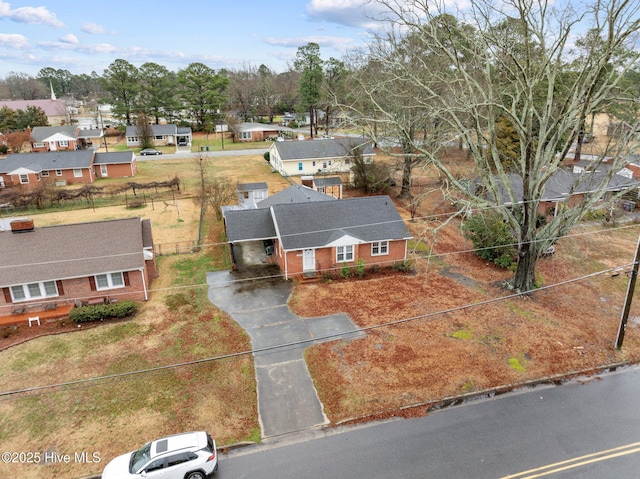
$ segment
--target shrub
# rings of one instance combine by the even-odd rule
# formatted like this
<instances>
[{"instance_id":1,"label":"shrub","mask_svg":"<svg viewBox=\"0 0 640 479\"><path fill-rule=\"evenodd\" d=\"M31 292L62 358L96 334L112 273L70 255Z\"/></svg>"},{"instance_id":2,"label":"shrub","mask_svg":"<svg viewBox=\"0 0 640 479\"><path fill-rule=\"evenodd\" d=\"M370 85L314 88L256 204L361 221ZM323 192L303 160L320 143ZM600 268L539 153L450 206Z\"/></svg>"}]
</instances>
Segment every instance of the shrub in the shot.
<instances>
[{"instance_id":1,"label":"shrub","mask_svg":"<svg viewBox=\"0 0 640 479\"><path fill-rule=\"evenodd\" d=\"M345 279L349 277L351 273L351 269L346 262L343 262L341 268L341 276L344 280Z\"/></svg>"},{"instance_id":2,"label":"shrub","mask_svg":"<svg viewBox=\"0 0 640 479\"><path fill-rule=\"evenodd\" d=\"M403 260L405 261L398 262L393 265L393 270L395 271L407 273L407 272L411 271L411 262L408 260Z\"/></svg>"},{"instance_id":3,"label":"shrub","mask_svg":"<svg viewBox=\"0 0 640 479\"><path fill-rule=\"evenodd\" d=\"M121 302L109 304L85 306L72 309L69 313L69 318L76 323L81 323L97 321L102 321L106 319L121 318L127 317L132 315L137 311L137 306L134 301L126 300Z\"/></svg>"},{"instance_id":4,"label":"shrub","mask_svg":"<svg viewBox=\"0 0 640 479\"><path fill-rule=\"evenodd\" d=\"M3 155L7 154L9 150L9 146L7 145L0 145L0 154L4 154Z\"/></svg>"},{"instance_id":5,"label":"shrub","mask_svg":"<svg viewBox=\"0 0 640 479\"><path fill-rule=\"evenodd\" d=\"M359 278L363 278L365 274L365 261L363 258L359 258L356 263L356 274Z\"/></svg>"},{"instance_id":6,"label":"shrub","mask_svg":"<svg viewBox=\"0 0 640 479\"><path fill-rule=\"evenodd\" d=\"M499 214L492 212L476 213L465 221L462 226L463 236L472 242L476 256L489 261L503 268L508 268L513 262L516 252L514 244L514 238L507 224L505 224Z\"/></svg>"}]
</instances>

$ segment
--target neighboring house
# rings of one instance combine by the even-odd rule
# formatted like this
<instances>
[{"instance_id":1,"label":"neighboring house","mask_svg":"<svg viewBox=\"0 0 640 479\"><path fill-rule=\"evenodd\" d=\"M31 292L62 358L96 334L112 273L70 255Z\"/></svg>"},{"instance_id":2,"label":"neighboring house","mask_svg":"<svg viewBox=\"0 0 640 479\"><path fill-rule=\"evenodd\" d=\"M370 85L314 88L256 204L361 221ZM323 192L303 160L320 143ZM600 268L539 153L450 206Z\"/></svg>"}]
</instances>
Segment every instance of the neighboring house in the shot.
<instances>
[{"instance_id":1,"label":"neighboring house","mask_svg":"<svg viewBox=\"0 0 640 479\"><path fill-rule=\"evenodd\" d=\"M610 172L610 165L600 163L594 168L589 168L585 165L593 166L592 161L584 165L578 164L571 170L559 169L548 179L541 194L540 213L555 215L559 207L564 204L571 206L578 204L583 199L585 195L597 191L607 181L602 200L606 200L609 195L625 190L638 190L639 182L623 170L612 175L610 179L607 179ZM509 174L508 179L515 196L515 201L511 200L504 186L500 186L500 191L505 205L520 204L523 200L522 178L516 174Z\"/></svg>"},{"instance_id":2,"label":"neighboring house","mask_svg":"<svg viewBox=\"0 0 640 479\"><path fill-rule=\"evenodd\" d=\"M71 151L81 149L86 149L92 147L95 139L97 147L104 135L101 129L81 129L76 126L54 126L52 127L34 127L31 133L31 148L32 152L62 151Z\"/></svg>"},{"instance_id":3,"label":"neighboring house","mask_svg":"<svg viewBox=\"0 0 640 479\"><path fill-rule=\"evenodd\" d=\"M318 192L303 185L298 184L294 184L275 194L257 203L257 208L267 208L273 205L277 204L298 203L313 202L332 201L334 198L323 193Z\"/></svg>"},{"instance_id":4,"label":"neighboring house","mask_svg":"<svg viewBox=\"0 0 640 479\"><path fill-rule=\"evenodd\" d=\"M3 293L0 297L0 316L23 312L54 308L58 305L67 304L96 303L130 299L138 301L147 300L150 282L157 275L156 270L150 221L136 217L122 219L34 228L33 220L20 220L11 222L11 231L0 231L0 287Z\"/></svg>"},{"instance_id":5,"label":"neighboring house","mask_svg":"<svg viewBox=\"0 0 640 479\"><path fill-rule=\"evenodd\" d=\"M257 183L253 183L237 184L237 191L238 205L242 208L256 208L256 203L268 198L268 186L266 182L259 182Z\"/></svg>"},{"instance_id":6,"label":"neighboring house","mask_svg":"<svg viewBox=\"0 0 640 479\"><path fill-rule=\"evenodd\" d=\"M133 151L123 151L125 152L100 153L96 153L93 161L95 178L105 178L109 177L116 178L123 178L135 176L137 172L137 164L136 157Z\"/></svg>"},{"instance_id":7,"label":"neighboring house","mask_svg":"<svg viewBox=\"0 0 640 479\"><path fill-rule=\"evenodd\" d=\"M159 146L185 145L190 146L192 143L192 130L188 127L179 127L174 124L170 124L158 125L154 124L150 126L153 144ZM127 126L125 134L127 147L138 147L141 143L138 134L138 127L134 125Z\"/></svg>"},{"instance_id":8,"label":"neighboring house","mask_svg":"<svg viewBox=\"0 0 640 479\"><path fill-rule=\"evenodd\" d=\"M291 122L295 122L299 127L309 125L309 116L308 112L298 113L299 114L286 112L282 117L282 126L288 126Z\"/></svg>"},{"instance_id":9,"label":"neighboring house","mask_svg":"<svg viewBox=\"0 0 640 479\"><path fill-rule=\"evenodd\" d=\"M336 173L349 172L353 166L353 154L361 154L365 162L371 162L375 154L371 140L361 138L333 138L309 140L285 141L276 141L269 147L269 159L271 166L283 176L306 175L313 175L319 173Z\"/></svg>"},{"instance_id":10,"label":"neighboring house","mask_svg":"<svg viewBox=\"0 0 640 479\"><path fill-rule=\"evenodd\" d=\"M342 199L342 189L343 183L341 177L321 177L319 178L311 176L302 176L301 180L302 184L317 191L334 197L337 199Z\"/></svg>"},{"instance_id":11,"label":"neighboring house","mask_svg":"<svg viewBox=\"0 0 640 479\"><path fill-rule=\"evenodd\" d=\"M259 203L257 209L227 211L225 217L227 236L231 246L232 260L236 266L237 248L265 247L265 255L272 252L271 258L277 262L286 278L314 276L324 273L335 273L345 266L354 267L361 263L364 267L381 266L391 266L407 259L407 243L411 235L390 197L386 196L364 197L338 200L300 185L286 189L283 196L274 195ZM300 201L292 200L300 197Z\"/></svg>"},{"instance_id":12,"label":"neighboring house","mask_svg":"<svg viewBox=\"0 0 640 479\"><path fill-rule=\"evenodd\" d=\"M77 183L92 183L98 177L124 177L133 176L137 170L135 156L133 152L98 153L94 150L9 154L5 160L0 160L0 182L8 186L18 186L25 189L33 189L44 183L70 184Z\"/></svg>"},{"instance_id":13,"label":"neighboring house","mask_svg":"<svg viewBox=\"0 0 640 479\"><path fill-rule=\"evenodd\" d=\"M245 122L234 126L235 137L234 141L239 142L251 142L270 140L274 140L279 137L282 137L284 133L288 133L291 137L295 135L296 131L290 128L274 125Z\"/></svg>"},{"instance_id":14,"label":"neighboring house","mask_svg":"<svg viewBox=\"0 0 640 479\"><path fill-rule=\"evenodd\" d=\"M5 107L5 106L14 111L19 110L26 111L29 106L40 108L45 112L49 124L54 126L67 125L70 123L70 115L64 101L53 98L52 99L30 100L0 100L0 108Z\"/></svg>"}]
</instances>

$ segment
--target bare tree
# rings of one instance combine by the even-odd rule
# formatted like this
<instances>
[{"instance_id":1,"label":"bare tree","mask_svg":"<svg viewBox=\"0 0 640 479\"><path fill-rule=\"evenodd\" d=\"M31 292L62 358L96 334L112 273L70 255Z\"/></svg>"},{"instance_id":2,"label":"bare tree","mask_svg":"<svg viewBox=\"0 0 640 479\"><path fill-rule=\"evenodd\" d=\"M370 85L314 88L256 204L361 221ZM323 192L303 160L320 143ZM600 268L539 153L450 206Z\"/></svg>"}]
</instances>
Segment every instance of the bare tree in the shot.
<instances>
[{"instance_id":1,"label":"bare tree","mask_svg":"<svg viewBox=\"0 0 640 479\"><path fill-rule=\"evenodd\" d=\"M403 135L416 153L441 170L449 183L465 195L470 204L496 207L514 234L518 250L518 262L512 285L516 290L529 291L535 288L535 266L540 255L605 195L611 179L621 167L625 157L634 145L631 140L637 124L610 142L600 161L610 157L606 175L595 182L593 189L574 204L567 202L551 220L541 225L537 220L545 185L561 167L563 161L583 127L583 120L602 108L613 96L630 110L637 109L633 91L623 89L621 79L638 65L638 51L633 49L640 23L640 4L634 0L593 1L590 5L556 7L550 0L476 0L454 17L446 13L441 2L377 0L385 7L394 29L383 40L399 54L375 57L392 76L385 76L376 83L359 82L358 86L366 93L370 104L376 105L378 119L360 111L370 134L376 135L370 125L378 122L402 132L405 119L381 99L389 91L388 82L393 81L391 89L410 93L413 111L437 122L440 128L462 139L475 163L477 176L484 188L470 189L443 164L436 142L424 143L420 135ZM516 132L519 143L512 167L505 168L499 146L497 121L505 117ZM601 39L592 47L576 53L569 41L586 29ZM570 62L576 55L582 55L582 62ZM407 49L407 41L417 46Z\"/></svg>"},{"instance_id":2,"label":"bare tree","mask_svg":"<svg viewBox=\"0 0 640 479\"><path fill-rule=\"evenodd\" d=\"M201 183L200 197L201 201L202 215L206 214L206 211L210 208L214 210L218 221L222 220L222 206L229 204L235 197L235 185L229 178L225 177L214 176L208 168L207 159L202 157L197 160L198 164Z\"/></svg>"},{"instance_id":3,"label":"bare tree","mask_svg":"<svg viewBox=\"0 0 640 479\"><path fill-rule=\"evenodd\" d=\"M141 149L149 148L153 146L153 137L152 126L150 125L149 118L146 114L141 113L137 116L136 121L136 130L140 145Z\"/></svg>"}]
</instances>

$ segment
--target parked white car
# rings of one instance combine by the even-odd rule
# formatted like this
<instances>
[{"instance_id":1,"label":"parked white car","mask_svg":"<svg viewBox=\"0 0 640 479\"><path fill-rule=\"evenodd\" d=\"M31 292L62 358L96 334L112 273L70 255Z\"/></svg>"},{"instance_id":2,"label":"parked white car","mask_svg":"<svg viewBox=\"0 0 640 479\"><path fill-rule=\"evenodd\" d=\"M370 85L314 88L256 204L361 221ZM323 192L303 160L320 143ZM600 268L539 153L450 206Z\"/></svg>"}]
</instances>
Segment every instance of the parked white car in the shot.
<instances>
[{"instance_id":1,"label":"parked white car","mask_svg":"<svg viewBox=\"0 0 640 479\"><path fill-rule=\"evenodd\" d=\"M117 457L108 463L103 472L102 479L148 478L162 477L162 479L204 479L214 474L218 467L216 445L212 437L204 431L198 431L174 435L152 441L146 444L136 451L130 452Z\"/></svg>"}]
</instances>

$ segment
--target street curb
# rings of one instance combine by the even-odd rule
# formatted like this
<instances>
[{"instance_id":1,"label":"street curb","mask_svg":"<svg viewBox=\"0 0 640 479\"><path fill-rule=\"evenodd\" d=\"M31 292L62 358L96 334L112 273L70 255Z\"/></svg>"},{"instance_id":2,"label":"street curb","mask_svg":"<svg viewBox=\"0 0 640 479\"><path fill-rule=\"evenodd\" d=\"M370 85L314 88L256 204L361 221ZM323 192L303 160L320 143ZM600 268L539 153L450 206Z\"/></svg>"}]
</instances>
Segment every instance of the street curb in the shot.
<instances>
[{"instance_id":1,"label":"street curb","mask_svg":"<svg viewBox=\"0 0 640 479\"><path fill-rule=\"evenodd\" d=\"M533 388L546 385L560 385L581 376L591 377L605 373L614 372L619 369L638 365L627 361L623 361L597 367L549 376L542 378L487 389L455 396L450 396L437 400L407 405L396 410L407 411L426 407L425 413L429 413L478 400L490 398L520 390ZM335 428L347 425L394 417L393 412L386 412L351 418L346 419L327 426L327 428ZM243 441L236 443L216 448L218 454L225 454L232 450L258 445L258 443L251 441ZM76 479L101 479L101 473Z\"/></svg>"},{"instance_id":2,"label":"street curb","mask_svg":"<svg viewBox=\"0 0 640 479\"><path fill-rule=\"evenodd\" d=\"M450 396L431 401L427 401L399 407L394 411L409 411L426 407L425 414L471 402L477 400L486 399L516 391L548 385L561 385L580 376L590 377L615 371L621 368L634 366L638 364L627 361L622 361L616 363L564 373L502 386L495 387L454 396ZM374 420L394 417L393 411L374 413L358 417L349 418L336 422L334 426L340 426L359 423Z\"/></svg>"}]
</instances>

